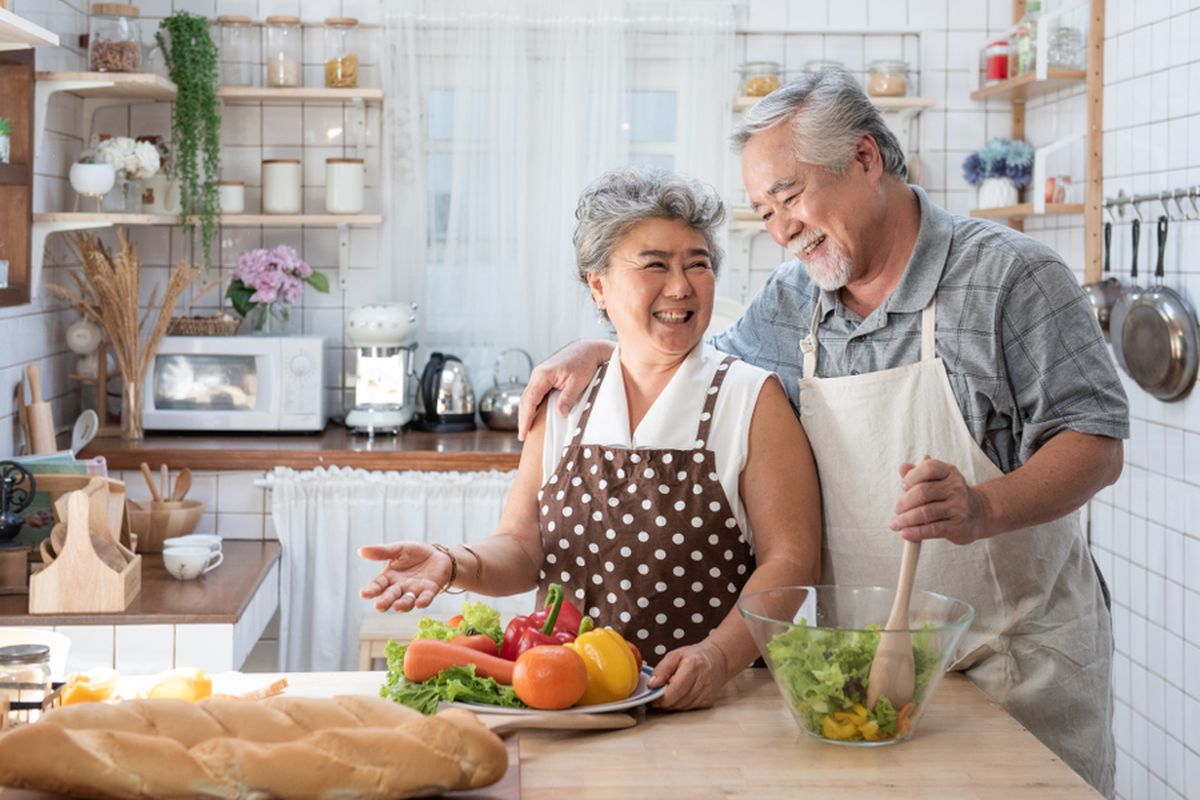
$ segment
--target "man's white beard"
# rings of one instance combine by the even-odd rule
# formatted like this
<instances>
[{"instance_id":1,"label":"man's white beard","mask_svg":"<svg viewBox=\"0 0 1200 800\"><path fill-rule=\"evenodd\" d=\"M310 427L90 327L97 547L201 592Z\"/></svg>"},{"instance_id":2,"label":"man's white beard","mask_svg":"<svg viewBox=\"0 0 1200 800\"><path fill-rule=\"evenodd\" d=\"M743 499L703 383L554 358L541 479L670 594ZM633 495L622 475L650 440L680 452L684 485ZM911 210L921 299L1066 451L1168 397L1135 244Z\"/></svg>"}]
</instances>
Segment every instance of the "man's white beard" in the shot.
<instances>
[{"instance_id":1,"label":"man's white beard","mask_svg":"<svg viewBox=\"0 0 1200 800\"><path fill-rule=\"evenodd\" d=\"M838 249L831 241L827 240L823 247L828 251L823 258L818 257L821 263L813 263L818 260L805 261L801 259L811 280L819 286L822 290L830 292L839 290L848 283L852 275L852 261Z\"/></svg>"}]
</instances>

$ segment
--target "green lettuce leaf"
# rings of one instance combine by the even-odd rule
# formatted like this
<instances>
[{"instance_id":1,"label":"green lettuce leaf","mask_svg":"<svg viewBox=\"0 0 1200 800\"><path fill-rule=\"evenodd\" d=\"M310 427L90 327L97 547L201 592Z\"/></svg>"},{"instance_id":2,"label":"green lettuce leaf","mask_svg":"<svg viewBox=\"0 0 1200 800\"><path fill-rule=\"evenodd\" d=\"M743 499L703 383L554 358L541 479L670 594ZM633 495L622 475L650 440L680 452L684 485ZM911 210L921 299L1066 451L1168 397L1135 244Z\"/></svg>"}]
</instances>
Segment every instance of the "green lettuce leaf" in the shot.
<instances>
[{"instance_id":1,"label":"green lettuce leaf","mask_svg":"<svg viewBox=\"0 0 1200 800\"><path fill-rule=\"evenodd\" d=\"M403 672L403 661L407 647L390 641L385 648L388 667L385 682L380 691L380 696L413 708L425 714L435 714L440 702L467 702L518 708L526 707L516 696L512 687L499 684L493 679L476 676L474 665L452 667L423 682L414 682L407 679Z\"/></svg>"}]
</instances>

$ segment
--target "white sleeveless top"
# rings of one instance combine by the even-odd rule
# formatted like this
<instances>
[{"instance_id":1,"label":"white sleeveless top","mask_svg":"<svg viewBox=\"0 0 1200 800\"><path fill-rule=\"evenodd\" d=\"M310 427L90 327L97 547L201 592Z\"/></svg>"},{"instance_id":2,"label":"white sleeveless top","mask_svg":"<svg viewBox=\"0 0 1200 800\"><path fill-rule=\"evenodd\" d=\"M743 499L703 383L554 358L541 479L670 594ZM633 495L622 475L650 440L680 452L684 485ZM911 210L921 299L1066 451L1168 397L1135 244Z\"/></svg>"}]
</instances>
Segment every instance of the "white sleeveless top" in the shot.
<instances>
[{"instance_id":1,"label":"white sleeveless top","mask_svg":"<svg viewBox=\"0 0 1200 800\"><path fill-rule=\"evenodd\" d=\"M696 446L695 437L707 391L721 361L728 355L701 343L686 357L631 436L619 349L615 348L596 398L596 404L580 443L631 449L689 449ZM764 381L773 374L739 360L732 364L718 394L707 447L715 453L719 480L740 527L753 542L753 533L739 495L739 479L747 460L749 427ZM547 481L556 468L583 412L583 402L579 402L565 419L555 411L559 393L555 391L548 399L547 423L544 443L542 484Z\"/></svg>"}]
</instances>

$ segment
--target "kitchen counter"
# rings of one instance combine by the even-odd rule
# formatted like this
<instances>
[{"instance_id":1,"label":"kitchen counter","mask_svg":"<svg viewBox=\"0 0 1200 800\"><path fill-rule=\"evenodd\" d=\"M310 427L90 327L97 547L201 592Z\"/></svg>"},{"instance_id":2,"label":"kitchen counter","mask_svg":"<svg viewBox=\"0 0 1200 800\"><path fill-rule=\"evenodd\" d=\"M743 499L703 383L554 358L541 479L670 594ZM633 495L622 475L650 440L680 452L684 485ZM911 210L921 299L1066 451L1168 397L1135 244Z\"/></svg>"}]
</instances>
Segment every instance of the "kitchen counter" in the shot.
<instances>
[{"instance_id":1,"label":"kitchen counter","mask_svg":"<svg viewBox=\"0 0 1200 800\"><path fill-rule=\"evenodd\" d=\"M125 611L111 614L89 614L77 613L32 615L28 613L28 595L0 595L0 626L27 625L43 627L68 625L217 624L234 624L240 619L260 586L280 559L281 547L277 541L229 541L223 543L224 561L220 566L201 578L189 581L178 581L166 571L160 554L142 554L142 573L141 590Z\"/></svg>"},{"instance_id":2,"label":"kitchen counter","mask_svg":"<svg viewBox=\"0 0 1200 800\"><path fill-rule=\"evenodd\" d=\"M483 429L464 433L433 433L406 431L396 436L383 435L372 438L353 435L338 423L330 422L323 432L314 434L232 434L224 432L206 433L149 433L141 441L128 441L115 437L94 439L79 455L85 459L103 455L111 470L137 470L143 461L156 466L166 462L173 470L188 467L194 470L269 470L279 465L304 470L320 466L356 467L373 470L470 471L516 469L522 448L514 433Z\"/></svg>"},{"instance_id":3,"label":"kitchen counter","mask_svg":"<svg viewBox=\"0 0 1200 800\"><path fill-rule=\"evenodd\" d=\"M869 748L828 745L800 733L765 668L744 671L727 687L713 709L681 713L648 711L635 728L605 732L523 731L519 732L519 768L521 796L525 800L586 800L590 798L791 798L800 797L873 798L940 797L969 798L1092 798L1100 796L1024 728L960 674L947 675L912 739L897 745ZM384 680L384 672L288 673L288 694L323 696L352 693L376 695ZM248 689L267 685L276 675L242 675Z\"/></svg>"}]
</instances>

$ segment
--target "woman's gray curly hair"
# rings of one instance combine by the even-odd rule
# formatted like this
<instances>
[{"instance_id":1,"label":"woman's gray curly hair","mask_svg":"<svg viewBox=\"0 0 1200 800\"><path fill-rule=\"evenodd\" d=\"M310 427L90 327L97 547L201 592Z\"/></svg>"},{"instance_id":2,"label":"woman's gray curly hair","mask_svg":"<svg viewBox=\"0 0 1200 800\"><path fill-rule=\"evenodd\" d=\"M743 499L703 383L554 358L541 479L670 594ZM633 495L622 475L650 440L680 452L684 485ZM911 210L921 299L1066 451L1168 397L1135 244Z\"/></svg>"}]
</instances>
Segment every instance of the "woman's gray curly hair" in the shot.
<instances>
[{"instance_id":1,"label":"woman's gray curly hair","mask_svg":"<svg viewBox=\"0 0 1200 800\"><path fill-rule=\"evenodd\" d=\"M707 184L664 171L624 167L607 172L588 186L580 196L575 214L577 223L573 237L579 279L586 283L589 273L603 273L607 270L610 258L620 239L634 226L649 219L665 219L681 222L702 235L710 255L710 262L714 275L718 272L723 255L716 241L716 230L725 220L725 209L717 191Z\"/></svg>"}]
</instances>

